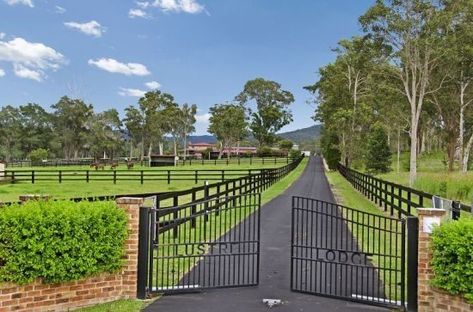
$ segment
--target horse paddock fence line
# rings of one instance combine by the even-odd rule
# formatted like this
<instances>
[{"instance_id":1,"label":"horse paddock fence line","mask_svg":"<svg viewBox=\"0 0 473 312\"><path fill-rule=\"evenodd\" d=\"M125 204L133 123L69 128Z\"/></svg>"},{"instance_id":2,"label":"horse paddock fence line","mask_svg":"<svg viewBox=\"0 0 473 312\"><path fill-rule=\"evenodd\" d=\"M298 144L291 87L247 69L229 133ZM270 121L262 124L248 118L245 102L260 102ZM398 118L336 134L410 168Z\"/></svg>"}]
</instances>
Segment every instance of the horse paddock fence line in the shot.
<instances>
[{"instance_id":1,"label":"horse paddock fence line","mask_svg":"<svg viewBox=\"0 0 473 312\"><path fill-rule=\"evenodd\" d=\"M165 181L168 185L175 181L192 181L196 184L202 181L221 181L259 174L263 172L272 172L280 168L267 168L263 169L198 169L194 170L186 169L172 169L166 170L162 169L148 170L76 170L72 169L56 170L6 170L1 173L1 179L3 183L31 183L52 182L59 183L75 181L76 182L80 181L88 183L95 181L109 181L115 184L120 181L135 181L141 184L153 181ZM291 159L291 162L282 167L288 166L296 162L300 162L300 159Z\"/></svg>"}]
</instances>

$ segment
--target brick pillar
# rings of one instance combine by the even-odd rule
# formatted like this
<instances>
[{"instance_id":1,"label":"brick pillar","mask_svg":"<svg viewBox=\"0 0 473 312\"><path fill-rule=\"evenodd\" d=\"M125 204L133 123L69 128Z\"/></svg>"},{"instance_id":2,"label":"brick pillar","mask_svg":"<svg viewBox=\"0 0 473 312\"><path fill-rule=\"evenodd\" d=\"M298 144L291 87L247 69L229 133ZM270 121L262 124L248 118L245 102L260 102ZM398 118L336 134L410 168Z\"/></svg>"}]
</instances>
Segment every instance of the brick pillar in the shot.
<instances>
[{"instance_id":1,"label":"brick pillar","mask_svg":"<svg viewBox=\"0 0 473 312\"><path fill-rule=\"evenodd\" d=\"M419 221L419 233L418 256L418 312L429 312L435 310L435 303L433 290L431 289L430 282L433 276L432 270L430 267L430 262L432 258L431 242L430 225L435 224L440 224L441 220L446 215L446 211L442 209L422 208L417 209Z\"/></svg>"},{"instance_id":2,"label":"brick pillar","mask_svg":"<svg viewBox=\"0 0 473 312\"><path fill-rule=\"evenodd\" d=\"M123 268L122 275L122 292L121 296L132 299L136 298L137 282L138 249L139 231L139 209L144 203L144 198L123 197L116 199L117 206L125 211L128 216L128 238L126 242L126 254L125 256L126 262Z\"/></svg>"}]
</instances>

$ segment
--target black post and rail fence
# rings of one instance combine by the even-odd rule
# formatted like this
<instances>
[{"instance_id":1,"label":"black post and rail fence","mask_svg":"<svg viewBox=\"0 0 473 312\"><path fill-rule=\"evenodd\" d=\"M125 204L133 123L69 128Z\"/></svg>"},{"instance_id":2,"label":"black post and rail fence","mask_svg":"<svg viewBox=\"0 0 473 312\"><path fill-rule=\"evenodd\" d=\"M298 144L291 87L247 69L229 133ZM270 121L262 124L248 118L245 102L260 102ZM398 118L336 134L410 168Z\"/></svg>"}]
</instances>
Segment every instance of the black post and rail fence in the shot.
<instances>
[{"instance_id":1,"label":"black post and rail fence","mask_svg":"<svg viewBox=\"0 0 473 312\"><path fill-rule=\"evenodd\" d=\"M391 182L360 172L339 164L337 169L343 177L358 191L366 197L381 207L392 215L397 214L399 218L413 215L416 208L422 208L430 205L434 195L402 185ZM461 211L468 212L472 212L472 207L453 200L451 210L453 219L458 219Z\"/></svg>"},{"instance_id":2,"label":"black post and rail fence","mask_svg":"<svg viewBox=\"0 0 473 312\"><path fill-rule=\"evenodd\" d=\"M195 228L197 218L204 216L204 220L208 221L207 216L212 210L218 216L219 210L242 204L243 197L252 194L259 194L286 176L298 166L302 160L302 156L282 167L278 168L254 170L249 175L223 180L216 183L208 184L181 191L158 194L154 196L154 207L142 207L140 213L140 238L139 236L140 246L138 265L138 278L137 293L139 298L144 299L150 291L149 286L153 282L144 278L149 272L150 266L149 262L152 258L153 248L157 243L159 235L170 231L174 237L179 234L178 228L188 223L190 228Z\"/></svg>"}]
</instances>

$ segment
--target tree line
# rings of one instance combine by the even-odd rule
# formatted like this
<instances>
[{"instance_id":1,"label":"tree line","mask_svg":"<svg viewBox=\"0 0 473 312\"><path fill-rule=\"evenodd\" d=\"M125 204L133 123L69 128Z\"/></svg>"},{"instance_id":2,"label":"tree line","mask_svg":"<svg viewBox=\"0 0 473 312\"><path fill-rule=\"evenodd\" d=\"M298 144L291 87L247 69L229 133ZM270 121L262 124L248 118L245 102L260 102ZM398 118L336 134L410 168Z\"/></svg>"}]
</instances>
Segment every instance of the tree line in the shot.
<instances>
[{"instance_id":1,"label":"tree line","mask_svg":"<svg viewBox=\"0 0 473 312\"><path fill-rule=\"evenodd\" d=\"M469 0L378 0L359 19L364 35L342 40L334 50L337 57L332 63L320 68L318 82L306 87L314 96L317 106L314 119L323 123L322 148L325 154L334 155L348 165L357 167L366 164L369 138L375 131L377 138L382 138L379 127L385 131L390 148L397 154L397 169L399 170L400 152L410 150L409 172L411 186L417 177L417 159L419 154L435 150L443 150L449 171L453 171L457 162L461 172L467 172L473 140L473 2Z\"/></svg>"},{"instance_id":2,"label":"tree line","mask_svg":"<svg viewBox=\"0 0 473 312\"><path fill-rule=\"evenodd\" d=\"M74 99L64 96L48 111L38 104L30 103L17 107L7 106L0 108L0 158L8 161L29 158L41 159L52 158L74 159L89 157L96 158L115 158L119 156L143 159L151 153L181 155L187 156L187 140L189 135L195 132L197 105L178 104L171 94L155 90L147 93L139 99L137 105L131 105L125 109L123 119L115 108L96 113L92 104L87 104L81 99ZM224 149L238 144L252 135L260 148L267 148L279 143L284 149L288 149L288 142L281 142L275 133L292 121L292 115L288 107L294 100L293 95L288 91L282 89L279 83L261 78L257 78L246 83L243 90L230 102L214 105L209 109L210 117L208 131L217 138L221 158Z\"/></svg>"}]
</instances>

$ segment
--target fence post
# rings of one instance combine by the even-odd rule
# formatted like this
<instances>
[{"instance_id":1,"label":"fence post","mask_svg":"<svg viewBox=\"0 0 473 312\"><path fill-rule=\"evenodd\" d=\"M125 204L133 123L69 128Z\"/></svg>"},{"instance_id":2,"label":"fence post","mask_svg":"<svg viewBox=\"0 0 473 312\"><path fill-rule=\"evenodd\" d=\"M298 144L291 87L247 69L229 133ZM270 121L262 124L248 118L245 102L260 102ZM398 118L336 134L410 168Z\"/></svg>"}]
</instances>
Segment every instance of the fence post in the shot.
<instances>
[{"instance_id":1,"label":"fence post","mask_svg":"<svg viewBox=\"0 0 473 312\"><path fill-rule=\"evenodd\" d=\"M209 189L208 185L209 185L208 181L205 181L204 190L204 207L205 215L204 220L206 223L209 219L208 213L209 203L208 204L209 196Z\"/></svg>"},{"instance_id":2,"label":"fence post","mask_svg":"<svg viewBox=\"0 0 473 312\"><path fill-rule=\"evenodd\" d=\"M143 184L144 184L144 172L145 171L141 170L140 175L140 183Z\"/></svg>"},{"instance_id":3,"label":"fence post","mask_svg":"<svg viewBox=\"0 0 473 312\"><path fill-rule=\"evenodd\" d=\"M409 216L406 218L407 234L407 309L409 312L413 312L417 311L418 307L417 298L418 300L418 253L419 225L419 221L417 217Z\"/></svg>"},{"instance_id":4,"label":"fence post","mask_svg":"<svg viewBox=\"0 0 473 312\"><path fill-rule=\"evenodd\" d=\"M58 172L59 176L59 183L62 183L62 170L59 170L59 174Z\"/></svg>"},{"instance_id":5,"label":"fence post","mask_svg":"<svg viewBox=\"0 0 473 312\"><path fill-rule=\"evenodd\" d=\"M32 171L31 180L32 184L36 183L35 182L35 171L34 170Z\"/></svg>"},{"instance_id":6,"label":"fence post","mask_svg":"<svg viewBox=\"0 0 473 312\"><path fill-rule=\"evenodd\" d=\"M179 204L178 201L178 197L176 194L173 198L173 206L174 210L173 215L173 220L177 220L179 217L179 212L177 208ZM179 223L176 224L178 225L174 226L173 231L174 238L177 238L179 233Z\"/></svg>"},{"instance_id":7,"label":"fence post","mask_svg":"<svg viewBox=\"0 0 473 312\"><path fill-rule=\"evenodd\" d=\"M198 170L195 170L195 184L199 183L198 182Z\"/></svg>"},{"instance_id":8,"label":"fence post","mask_svg":"<svg viewBox=\"0 0 473 312\"><path fill-rule=\"evenodd\" d=\"M167 184L170 184L171 180L171 174L169 169L167 172Z\"/></svg>"},{"instance_id":9,"label":"fence post","mask_svg":"<svg viewBox=\"0 0 473 312\"><path fill-rule=\"evenodd\" d=\"M89 183L90 178L89 171L90 170L86 170L86 183Z\"/></svg>"},{"instance_id":10,"label":"fence post","mask_svg":"<svg viewBox=\"0 0 473 312\"><path fill-rule=\"evenodd\" d=\"M137 295L138 299L146 299L147 293L148 264L149 250L149 241L150 231L149 216L149 212L148 208L144 207L140 207L139 222L139 234L138 251L137 284Z\"/></svg>"},{"instance_id":11,"label":"fence post","mask_svg":"<svg viewBox=\"0 0 473 312\"><path fill-rule=\"evenodd\" d=\"M460 217L461 207L461 203L458 201L453 201L452 204L452 219L454 220L458 220Z\"/></svg>"},{"instance_id":12,"label":"fence post","mask_svg":"<svg viewBox=\"0 0 473 312\"><path fill-rule=\"evenodd\" d=\"M196 226L196 218L195 216L197 212L197 207L195 204L191 206L191 217L192 215L191 224L191 228L195 228ZM192 191L191 199L193 203L196 201L196 192L194 188Z\"/></svg>"},{"instance_id":13,"label":"fence post","mask_svg":"<svg viewBox=\"0 0 473 312\"><path fill-rule=\"evenodd\" d=\"M114 170L113 173L113 183L116 184L116 176L117 178L116 174L116 170Z\"/></svg>"}]
</instances>

